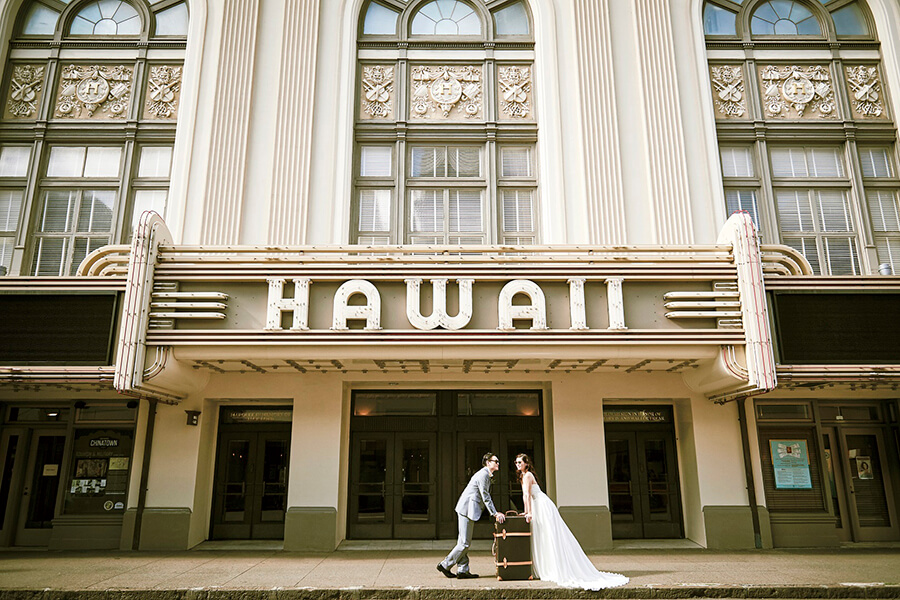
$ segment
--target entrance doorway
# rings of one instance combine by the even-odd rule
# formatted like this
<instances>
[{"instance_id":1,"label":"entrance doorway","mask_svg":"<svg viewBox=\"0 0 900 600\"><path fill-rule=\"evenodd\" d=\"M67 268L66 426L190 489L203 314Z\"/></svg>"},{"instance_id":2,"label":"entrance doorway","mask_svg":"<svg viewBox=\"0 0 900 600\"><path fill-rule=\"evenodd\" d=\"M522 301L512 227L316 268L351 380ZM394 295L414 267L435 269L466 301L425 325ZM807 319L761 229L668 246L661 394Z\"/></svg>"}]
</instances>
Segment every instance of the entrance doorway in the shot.
<instances>
[{"instance_id":1,"label":"entrance doorway","mask_svg":"<svg viewBox=\"0 0 900 600\"><path fill-rule=\"evenodd\" d=\"M681 501L677 469L675 437L671 407L616 407L604 408L607 455L607 464L613 539L653 538L683 538Z\"/></svg>"},{"instance_id":2,"label":"entrance doorway","mask_svg":"<svg viewBox=\"0 0 900 600\"><path fill-rule=\"evenodd\" d=\"M283 539L286 506L292 411L291 407L230 407L221 409L218 437L210 539Z\"/></svg>"},{"instance_id":3,"label":"entrance doorway","mask_svg":"<svg viewBox=\"0 0 900 600\"><path fill-rule=\"evenodd\" d=\"M889 475L887 447L883 428L873 427L833 427L823 427L823 447L838 535L842 541L864 542L875 541L890 541L900 539L900 529L897 518L891 479Z\"/></svg>"},{"instance_id":4,"label":"entrance doorway","mask_svg":"<svg viewBox=\"0 0 900 600\"><path fill-rule=\"evenodd\" d=\"M491 451L500 458L501 468L494 476L490 494L498 510L522 510L521 486L516 482L513 460L518 453L526 452L534 459L539 475L544 473L543 426L541 414L541 393L537 391L356 391L352 398L351 416L348 539L453 539L457 534L456 501L471 476L480 468L483 455ZM492 538L493 526L486 514L475 526L474 538Z\"/></svg>"},{"instance_id":5,"label":"entrance doorway","mask_svg":"<svg viewBox=\"0 0 900 600\"><path fill-rule=\"evenodd\" d=\"M0 545L27 546L47 546L52 532L52 521L57 514L66 438L65 430L57 428L18 428L5 430L0 438L0 516Z\"/></svg>"}]
</instances>

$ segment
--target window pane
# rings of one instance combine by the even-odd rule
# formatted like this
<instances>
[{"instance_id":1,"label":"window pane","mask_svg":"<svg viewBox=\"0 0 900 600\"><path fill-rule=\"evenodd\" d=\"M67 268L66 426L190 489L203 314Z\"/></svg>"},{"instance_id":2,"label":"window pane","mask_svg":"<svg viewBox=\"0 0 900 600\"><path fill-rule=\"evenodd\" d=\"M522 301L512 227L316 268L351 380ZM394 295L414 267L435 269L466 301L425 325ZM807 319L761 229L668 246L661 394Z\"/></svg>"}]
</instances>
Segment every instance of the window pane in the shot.
<instances>
[{"instance_id":1,"label":"window pane","mask_svg":"<svg viewBox=\"0 0 900 600\"><path fill-rule=\"evenodd\" d=\"M704 8L703 20L704 24L704 32L708 35L727 35L732 36L736 35L736 13L730 11L707 2Z\"/></svg>"},{"instance_id":2,"label":"window pane","mask_svg":"<svg viewBox=\"0 0 900 600\"><path fill-rule=\"evenodd\" d=\"M164 147L146 146L141 149L139 166L138 171L138 177L163 178L168 178L170 173L172 154L172 147Z\"/></svg>"},{"instance_id":3,"label":"window pane","mask_svg":"<svg viewBox=\"0 0 900 600\"><path fill-rule=\"evenodd\" d=\"M877 250L879 263L889 263L892 268L892 274L900 274L900 238L876 237L875 241Z\"/></svg>"},{"instance_id":4,"label":"window pane","mask_svg":"<svg viewBox=\"0 0 900 600\"><path fill-rule=\"evenodd\" d=\"M0 152L0 177L26 177L27 173L31 150L31 146L4 146Z\"/></svg>"},{"instance_id":5,"label":"window pane","mask_svg":"<svg viewBox=\"0 0 900 600\"><path fill-rule=\"evenodd\" d=\"M189 19L187 7L185 3L181 3L156 14L156 35L175 36L186 36L188 32L188 27Z\"/></svg>"},{"instance_id":6,"label":"window pane","mask_svg":"<svg viewBox=\"0 0 900 600\"><path fill-rule=\"evenodd\" d=\"M820 218L820 227L823 232L846 232L854 231L848 199L844 192L836 190L821 190L815 192L818 210Z\"/></svg>"},{"instance_id":7,"label":"window pane","mask_svg":"<svg viewBox=\"0 0 900 600\"><path fill-rule=\"evenodd\" d=\"M532 191L528 190L503 190L502 195L503 229L504 233L528 232L533 231Z\"/></svg>"},{"instance_id":8,"label":"window pane","mask_svg":"<svg viewBox=\"0 0 900 600\"><path fill-rule=\"evenodd\" d=\"M134 191L134 197L132 211L131 233L135 229L142 213L148 210L152 210L165 218L165 213L168 191L166 190L142 190Z\"/></svg>"},{"instance_id":9,"label":"window pane","mask_svg":"<svg viewBox=\"0 0 900 600\"><path fill-rule=\"evenodd\" d=\"M859 273L859 264L854 237L826 237L824 240L824 249L830 275L855 275Z\"/></svg>"},{"instance_id":10,"label":"window pane","mask_svg":"<svg viewBox=\"0 0 900 600\"><path fill-rule=\"evenodd\" d=\"M387 245L391 242L389 236L372 236L370 235L366 236L360 235L358 237L357 244L362 245Z\"/></svg>"},{"instance_id":11,"label":"window pane","mask_svg":"<svg viewBox=\"0 0 900 600\"><path fill-rule=\"evenodd\" d=\"M480 190L451 190L449 194L450 232L482 232L482 195Z\"/></svg>"},{"instance_id":12,"label":"window pane","mask_svg":"<svg viewBox=\"0 0 900 600\"><path fill-rule=\"evenodd\" d=\"M32 5L25 19L23 30L24 35L53 35L60 13L42 4L35 2Z\"/></svg>"},{"instance_id":13,"label":"window pane","mask_svg":"<svg viewBox=\"0 0 900 600\"><path fill-rule=\"evenodd\" d=\"M70 147L58 146L51 148L47 174L50 177L82 177L84 166L85 147Z\"/></svg>"},{"instance_id":14,"label":"window pane","mask_svg":"<svg viewBox=\"0 0 900 600\"><path fill-rule=\"evenodd\" d=\"M78 192L73 190L64 191L50 191L46 192L43 212L38 231L43 232L70 232L73 226L75 206L77 202Z\"/></svg>"},{"instance_id":15,"label":"window pane","mask_svg":"<svg viewBox=\"0 0 900 600\"><path fill-rule=\"evenodd\" d=\"M82 193L82 199L79 212L77 230L79 232L104 233L111 231L113 210L115 204L116 192L111 190L87 190Z\"/></svg>"},{"instance_id":16,"label":"window pane","mask_svg":"<svg viewBox=\"0 0 900 600\"><path fill-rule=\"evenodd\" d=\"M84 173L84 177L118 177L122 149L118 147L88 147Z\"/></svg>"},{"instance_id":17,"label":"window pane","mask_svg":"<svg viewBox=\"0 0 900 600\"><path fill-rule=\"evenodd\" d=\"M447 176L452 177L480 177L480 149L476 147L451 147L447 149Z\"/></svg>"},{"instance_id":18,"label":"window pane","mask_svg":"<svg viewBox=\"0 0 900 600\"><path fill-rule=\"evenodd\" d=\"M836 32L839 35L866 35L869 33L864 16L858 5L854 3L839 9L832 13Z\"/></svg>"},{"instance_id":19,"label":"window pane","mask_svg":"<svg viewBox=\"0 0 900 600\"><path fill-rule=\"evenodd\" d=\"M813 232L813 222L807 190L793 191L778 190L776 194L777 209L781 230L787 232Z\"/></svg>"},{"instance_id":20,"label":"window pane","mask_svg":"<svg viewBox=\"0 0 900 600\"><path fill-rule=\"evenodd\" d=\"M887 148L873 147L862 147L859 152L861 165L864 177L894 177L894 172L891 157Z\"/></svg>"},{"instance_id":21,"label":"window pane","mask_svg":"<svg viewBox=\"0 0 900 600\"><path fill-rule=\"evenodd\" d=\"M446 176L446 170L445 149L442 147L414 147L412 150L412 177L442 177Z\"/></svg>"},{"instance_id":22,"label":"window pane","mask_svg":"<svg viewBox=\"0 0 900 600\"><path fill-rule=\"evenodd\" d=\"M480 19L471 7L457 0L437 0L424 6L417 12L412 21L411 30L412 35L436 35L445 36L468 35L479 35L481 31Z\"/></svg>"},{"instance_id":23,"label":"window pane","mask_svg":"<svg viewBox=\"0 0 900 600\"><path fill-rule=\"evenodd\" d=\"M501 177L532 177L531 148L512 148L506 147L501 149Z\"/></svg>"},{"instance_id":24,"label":"window pane","mask_svg":"<svg viewBox=\"0 0 900 600\"><path fill-rule=\"evenodd\" d=\"M516 2L497 11L494 14L497 35L525 35L529 34L529 25L527 13L522 2Z\"/></svg>"},{"instance_id":25,"label":"window pane","mask_svg":"<svg viewBox=\"0 0 900 600\"><path fill-rule=\"evenodd\" d=\"M0 190L0 232L12 232L16 231L19 215L20 214L23 192L19 190Z\"/></svg>"},{"instance_id":26,"label":"window pane","mask_svg":"<svg viewBox=\"0 0 900 600\"><path fill-rule=\"evenodd\" d=\"M363 34L376 35L395 35L397 31L396 26L399 13L375 2L371 2L366 13L363 29Z\"/></svg>"},{"instance_id":27,"label":"window pane","mask_svg":"<svg viewBox=\"0 0 900 600\"><path fill-rule=\"evenodd\" d=\"M873 228L877 232L900 232L900 205L898 201L897 191L893 190L872 190L867 192L866 197Z\"/></svg>"},{"instance_id":28,"label":"window pane","mask_svg":"<svg viewBox=\"0 0 900 600\"><path fill-rule=\"evenodd\" d=\"M392 146L364 146L361 148L360 167L360 175L371 177L390 177L392 173Z\"/></svg>"},{"instance_id":29,"label":"window pane","mask_svg":"<svg viewBox=\"0 0 900 600\"><path fill-rule=\"evenodd\" d=\"M837 148L812 148L809 152L808 162L810 171L810 176L815 177L844 177L843 163L840 152Z\"/></svg>"},{"instance_id":30,"label":"window pane","mask_svg":"<svg viewBox=\"0 0 900 600\"><path fill-rule=\"evenodd\" d=\"M723 174L724 177L751 177L755 176L750 147L722 147L720 150Z\"/></svg>"},{"instance_id":31,"label":"window pane","mask_svg":"<svg viewBox=\"0 0 900 600\"><path fill-rule=\"evenodd\" d=\"M771 157L773 176L778 177L808 177L805 152L802 148L773 148L771 151Z\"/></svg>"},{"instance_id":32,"label":"window pane","mask_svg":"<svg viewBox=\"0 0 900 600\"><path fill-rule=\"evenodd\" d=\"M4 276L8 274L15 242L13 237L0 237L0 276Z\"/></svg>"},{"instance_id":33,"label":"window pane","mask_svg":"<svg viewBox=\"0 0 900 600\"><path fill-rule=\"evenodd\" d=\"M442 232L444 228L442 194L441 190L412 190L411 195L411 218L410 227L412 232Z\"/></svg>"},{"instance_id":34,"label":"window pane","mask_svg":"<svg viewBox=\"0 0 900 600\"><path fill-rule=\"evenodd\" d=\"M756 191L745 189L725 189L726 205L726 211L728 216L740 211L744 211L748 212L755 226L759 229L759 225L757 201Z\"/></svg>"},{"instance_id":35,"label":"window pane","mask_svg":"<svg viewBox=\"0 0 900 600\"><path fill-rule=\"evenodd\" d=\"M141 30L141 20L135 8L126 2L119 0L98 0L87 5L81 9L72 22L70 33L78 35L138 35Z\"/></svg>"},{"instance_id":36,"label":"window pane","mask_svg":"<svg viewBox=\"0 0 900 600\"><path fill-rule=\"evenodd\" d=\"M68 238L46 238L39 238L36 251L34 271L35 275L44 276L60 276L64 274L64 261L68 242Z\"/></svg>"},{"instance_id":37,"label":"window pane","mask_svg":"<svg viewBox=\"0 0 900 600\"><path fill-rule=\"evenodd\" d=\"M390 214L391 190L360 190L359 213L359 231L369 231L386 232L390 230Z\"/></svg>"},{"instance_id":38,"label":"window pane","mask_svg":"<svg viewBox=\"0 0 900 600\"><path fill-rule=\"evenodd\" d=\"M100 238L94 237L89 238L77 237L74 242L73 257L69 271L69 275L75 275L79 266L86 256L93 251L102 247L109 243L109 237L104 237Z\"/></svg>"},{"instance_id":39,"label":"window pane","mask_svg":"<svg viewBox=\"0 0 900 600\"><path fill-rule=\"evenodd\" d=\"M782 240L783 243L793 248L802 254L810 264L814 274L822 274L817 252L816 238L812 237L784 237Z\"/></svg>"}]
</instances>

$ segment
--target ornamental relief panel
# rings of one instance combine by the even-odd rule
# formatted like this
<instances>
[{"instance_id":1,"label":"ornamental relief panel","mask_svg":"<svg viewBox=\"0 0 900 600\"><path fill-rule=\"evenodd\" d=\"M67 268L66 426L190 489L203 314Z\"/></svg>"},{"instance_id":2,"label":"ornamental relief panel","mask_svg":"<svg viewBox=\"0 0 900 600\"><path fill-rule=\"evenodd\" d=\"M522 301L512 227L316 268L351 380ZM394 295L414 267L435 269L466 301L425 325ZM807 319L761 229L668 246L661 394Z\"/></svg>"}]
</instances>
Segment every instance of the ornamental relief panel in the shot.
<instances>
[{"instance_id":1,"label":"ornamental relief panel","mask_svg":"<svg viewBox=\"0 0 900 600\"><path fill-rule=\"evenodd\" d=\"M422 65L411 68L411 82L410 119L448 120L471 119L483 119L483 76L482 67L474 65L464 66L443 66Z\"/></svg>"},{"instance_id":2,"label":"ornamental relief panel","mask_svg":"<svg viewBox=\"0 0 900 600\"><path fill-rule=\"evenodd\" d=\"M759 75L763 97L763 109L766 118L805 119L837 119L838 117L831 75L827 65L809 65L805 66L791 65L782 66L767 65L759 67Z\"/></svg>"},{"instance_id":3,"label":"ornamental relief panel","mask_svg":"<svg viewBox=\"0 0 900 600\"><path fill-rule=\"evenodd\" d=\"M882 80L877 67L868 65L858 65L845 67L847 88L853 119L887 119L882 86Z\"/></svg>"},{"instance_id":4,"label":"ornamental relief panel","mask_svg":"<svg viewBox=\"0 0 900 600\"><path fill-rule=\"evenodd\" d=\"M182 67L178 65L155 65L149 67L148 83L144 106L144 118L155 120L177 120L178 107L182 80Z\"/></svg>"},{"instance_id":5,"label":"ornamental relief panel","mask_svg":"<svg viewBox=\"0 0 900 600\"><path fill-rule=\"evenodd\" d=\"M71 64L62 68L58 90L54 116L60 118L83 119L126 119L131 98L134 66L118 65L77 65Z\"/></svg>"},{"instance_id":6,"label":"ornamental relief panel","mask_svg":"<svg viewBox=\"0 0 900 600\"><path fill-rule=\"evenodd\" d=\"M4 112L4 118L15 119L35 119L39 110L43 90L45 69L44 65L26 65L14 65Z\"/></svg>"},{"instance_id":7,"label":"ornamental relief panel","mask_svg":"<svg viewBox=\"0 0 900 600\"><path fill-rule=\"evenodd\" d=\"M498 66L499 116L500 120L517 120L534 118L532 102L532 68L528 65L513 65L509 66Z\"/></svg>"},{"instance_id":8,"label":"ornamental relief panel","mask_svg":"<svg viewBox=\"0 0 900 600\"><path fill-rule=\"evenodd\" d=\"M710 69L711 84L716 112L716 118L725 119L734 119L745 118L747 114L743 72L742 65L712 65Z\"/></svg>"},{"instance_id":9,"label":"ornamental relief panel","mask_svg":"<svg viewBox=\"0 0 900 600\"><path fill-rule=\"evenodd\" d=\"M378 119L393 119L394 90L395 86L394 73L394 65L371 65L362 67L361 78L360 118L365 120Z\"/></svg>"}]
</instances>

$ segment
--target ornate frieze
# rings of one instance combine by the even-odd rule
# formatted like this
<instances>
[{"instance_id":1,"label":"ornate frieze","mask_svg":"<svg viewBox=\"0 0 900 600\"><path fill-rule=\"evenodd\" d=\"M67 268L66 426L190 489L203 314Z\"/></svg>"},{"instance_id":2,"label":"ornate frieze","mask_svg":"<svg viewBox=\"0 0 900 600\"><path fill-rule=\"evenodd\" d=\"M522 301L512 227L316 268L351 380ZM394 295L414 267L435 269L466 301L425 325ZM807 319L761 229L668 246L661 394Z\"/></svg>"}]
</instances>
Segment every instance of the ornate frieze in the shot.
<instances>
[{"instance_id":1,"label":"ornate frieze","mask_svg":"<svg viewBox=\"0 0 900 600\"><path fill-rule=\"evenodd\" d=\"M4 117L18 119L31 119L36 118L43 88L45 69L43 65L16 65L13 69Z\"/></svg>"},{"instance_id":2,"label":"ornate frieze","mask_svg":"<svg viewBox=\"0 0 900 600\"><path fill-rule=\"evenodd\" d=\"M532 117L532 70L530 66L499 66L498 76L500 103L500 119L523 119Z\"/></svg>"},{"instance_id":3,"label":"ornate frieze","mask_svg":"<svg viewBox=\"0 0 900 600\"><path fill-rule=\"evenodd\" d=\"M145 104L145 119L173 120L177 118L178 106L182 81L182 67L178 65L159 65L150 67Z\"/></svg>"},{"instance_id":4,"label":"ornate frieze","mask_svg":"<svg viewBox=\"0 0 900 600\"><path fill-rule=\"evenodd\" d=\"M386 65L363 66L360 104L361 110L360 119L393 119L394 75L394 67Z\"/></svg>"},{"instance_id":5,"label":"ornate frieze","mask_svg":"<svg viewBox=\"0 0 900 600\"><path fill-rule=\"evenodd\" d=\"M802 66L794 65L784 66L768 65L760 67L759 76L762 84L764 112L767 118L784 118L807 119L813 118L828 119L838 119L832 82L828 66L824 65L814 65Z\"/></svg>"},{"instance_id":6,"label":"ornate frieze","mask_svg":"<svg viewBox=\"0 0 900 600\"><path fill-rule=\"evenodd\" d=\"M411 76L412 82L411 88L412 94L410 109L410 117L416 119L437 119L480 118L482 114L483 83L482 68L474 65L466 66L442 66L420 65L412 68Z\"/></svg>"},{"instance_id":7,"label":"ornate frieze","mask_svg":"<svg viewBox=\"0 0 900 600\"><path fill-rule=\"evenodd\" d=\"M881 79L877 67L866 65L859 65L855 66L846 66L847 89L854 118L868 119L879 118L886 118Z\"/></svg>"},{"instance_id":8,"label":"ornate frieze","mask_svg":"<svg viewBox=\"0 0 900 600\"><path fill-rule=\"evenodd\" d=\"M131 96L133 77L133 67L124 65L77 65L71 64L62 68L55 112L56 117L79 119L126 119Z\"/></svg>"},{"instance_id":9,"label":"ornate frieze","mask_svg":"<svg viewBox=\"0 0 900 600\"><path fill-rule=\"evenodd\" d=\"M747 112L745 97L743 72L741 65L712 65L710 69L711 82L713 91L713 98L718 118L730 119L743 118Z\"/></svg>"}]
</instances>

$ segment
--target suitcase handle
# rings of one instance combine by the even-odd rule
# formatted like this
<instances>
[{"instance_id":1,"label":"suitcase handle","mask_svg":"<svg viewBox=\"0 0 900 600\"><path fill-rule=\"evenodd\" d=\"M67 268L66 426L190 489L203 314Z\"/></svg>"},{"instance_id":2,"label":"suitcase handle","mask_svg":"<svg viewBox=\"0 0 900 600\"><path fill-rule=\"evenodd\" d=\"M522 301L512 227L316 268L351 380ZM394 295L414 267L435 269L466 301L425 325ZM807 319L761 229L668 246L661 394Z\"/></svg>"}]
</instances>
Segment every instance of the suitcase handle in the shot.
<instances>
[{"instance_id":1,"label":"suitcase handle","mask_svg":"<svg viewBox=\"0 0 900 600\"><path fill-rule=\"evenodd\" d=\"M519 515L518 511L513 510L509 510L505 512L506 517L507 516L519 516Z\"/></svg>"}]
</instances>

